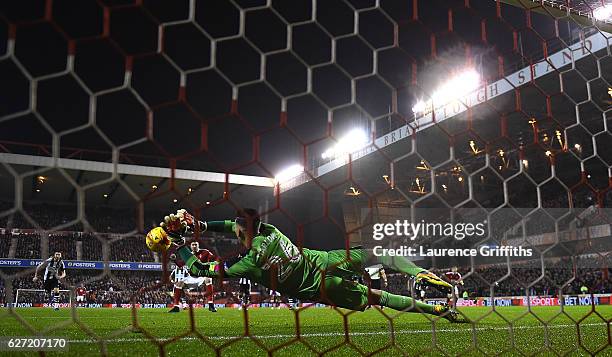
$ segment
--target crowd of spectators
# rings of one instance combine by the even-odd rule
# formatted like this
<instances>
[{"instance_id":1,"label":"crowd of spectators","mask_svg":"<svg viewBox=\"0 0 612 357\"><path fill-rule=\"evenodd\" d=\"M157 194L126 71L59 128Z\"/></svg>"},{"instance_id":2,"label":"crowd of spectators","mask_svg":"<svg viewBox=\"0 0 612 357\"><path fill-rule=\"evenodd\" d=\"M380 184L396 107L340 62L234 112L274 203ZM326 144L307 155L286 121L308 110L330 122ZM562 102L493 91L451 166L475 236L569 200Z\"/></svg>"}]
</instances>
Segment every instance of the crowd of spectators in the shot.
<instances>
[{"instance_id":1,"label":"crowd of spectators","mask_svg":"<svg viewBox=\"0 0 612 357\"><path fill-rule=\"evenodd\" d=\"M130 235L126 236L109 234L94 234L78 232L54 232L49 234L47 238L49 255L56 251L62 252L64 260L76 260L79 256L76 250L80 250L80 260L89 261L101 261L105 259L104 246L108 249L108 260L126 262L150 262L155 261L155 255L144 245L144 235ZM31 233L9 233L0 235L0 257L8 257L12 239L16 237L17 247L14 258L23 259L40 259L42 254L41 247L41 235L36 232ZM201 247L212 250L217 255L223 257L234 257L239 250L238 241L234 239L203 237Z\"/></svg>"},{"instance_id":2,"label":"crowd of spectators","mask_svg":"<svg viewBox=\"0 0 612 357\"><path fill-rule=\"evenodd\" d=\"M137 221L137 213L131 209L113 207L95 206L87 206L84 219L89 225L85 225L81 222L77 220L77 207L73 205L40 203L34 204L28 203L24 203L23 211L27 212L28 218L18 211L0 218L0 227L10 228L33 229L38 227L45 230L78 231L87 231L91 230L102 233L126 233L136 231L138 226ZM8 210L13 207L11 203L7 202L0 202L0 211Z\"/></svg>"},{"instance_id":3,"label":"crowd of spectators","mask_svg":"<svg viewBox=\"0 0 612 357\"><path fill-rule=\"evenodd\" d=\"M458 270L463 276L461 291L467 291L470 296L523 296L528 294L532 296L557 296L561 294L581 294L581 288L586 287L589 293L612 293L612 281L610 277L612 262L591 257L585 257L572 261L564 258L554 262L546 261L543 268L540 260L527 263L520 263L509 265L499 265L468 268L462 268ZM412 294L413 281L406 275L392 272L388 277L388 289L392 292L405 295ZM428 297L444 297L445 295L434 289L426 289ZM445 271L436 271L441 275Z\"/></svg>"},{"instance_id":4,"label":"crowd of spectators","mask_svg":"<svg viewBox=\"0 0 612 357\"><path fill-rule=\"evenodd\" d=\"M83 233L80 238L82 255L82 260L89 261L95 261L103 259L102 249L102 242L108 241L105 237L97 235L87 233ZM133 248L136 249L136 247Z\"/></svg>"},{"instance_id":5,"label":"crowd of spectators","mask_svg":"<svg viewBox=\"0 0 612 357\"><path fill-rule=\"evenodd\" d=\"M42 243L44 240L39 232L34 232L32 233L26 233L4 234L6 245L7 246L0 249L0 253L4 253L0 257L8 257L9 250L11 245L11 238L15 237L17 241L17 245L16 249L15 258L28 259L36 259L41 258L41 253ZM62 252L63 258L69 260L77 258L75 240L72 234L51 233L45 238L48 243L48 252L51 254L56 251Z\"/></svg>"},{"instance_id":6,"label":"crowd of spectators","mask_svg":"<svg viewBox=\"0 0 612 357\"><path fill-rule=\"evenodd\" d=\"M111 236L104 234L91 234L75 232L53 232L46 237L48 244L48 256L56 251L62 252L64 260L76 260L78 256L77 252L79 243L81 252L80 260L93 261L99 261L104 260L103 245L107 245L109 249L108 261L151 262L155 260L153 254L146 246L142 235L132 236ZM41 243L45 241L40 234L36 233L22 233L4 234L0 236L0 257L8 257L13 236L16 238L17 244L14 258L23 259L40 259L43 253Z\"/></svg>"},{"instance_id":7,"label":"crowd of spectators","mask_svg":"<svg viewBox=\"0 0 612 357\"><path fill-rule=\"evenodd\" d=\"M149 262L156 260L154 256L143 243L144 237L142 232L136 234L136 215L129 210L104 207L95 207L86 209L86 219L94 232L90 233L81 223L62 227L60 231L54 231L48 234L48 252L59 251L63 253L65 259L78 259L92 261L104 260L104 250L108 250L108 260L114 261ZM0 217L0 228L7 228L11 230L18 228L19 232L4 234L2 238L6 240L0 249L0 257L8 257L12 237L17 237L17 243L14 258L29 259L41 258L41 232L23 232L36 227L20 213L11 214ZM76 215L76 208L72 206L40 204L28 204L23 208L33 220L43 229L48 229L62 225L72 221ZM236 249L236 243L217 237L212 239L213 244L207 244L207 248L222 256L234 253ZM155 218L161 215L156 212L148 212L147 216L152 226ZM7 202L0 202L0 211L9 209L13 206ZM133 233L128 235L124 233Z\"/></svg>"},{"instance_id":8,"label":"crowd of spectators","mask_svg":"<svg viewBox=\"0 0 612 357\"><path fill-rule=\"evenodd\" d=\"M12 235L10 234L0 234L0 257L8 257L9 252L11 243Z\"/></svg>"},{"instance_id":9,"label":"crowd of spectators","mask_svg":"<svg viewBox=\"0 0 612 357\"><path fill-rule=\"evenodd\" d=\"M41 243L40 236L36 234L19 234L17 238L17 243L16 256L20 258L27 259L35 259L40 258L41 247Z\"/></svg>"},{"instance_id":10,"label":"crowd of spectators","mask_svg":"<svg viewBox=\"0 0 612 357\"><path fill-rule=\"evenodd\" d=\"M24 204L24 211L27 212L27 217L18 211L0 218L0 226L8 228L14 228L29 229L36 228L34 221L41 229L48 229L66 224L76 218L76 208L69 209L67 206L59 205L53 205L42 203L40 204ZM3 202L0 206L2 211L13 207L9 202ZM80 230L80 225L76 225L71 227L66 227L66 230Z\"/></svg>"},{"instance_id":11,"label":"crowd of spectators","mask_svg":"<svg viewBox=\"0 0 612 357\"><path fill-rule=\"evenodd\" d=\"M49 246L49 255L57 251L62 253L64 259L69 260L73 260L77 259L76 248L76 240L74 234L63 234L51 233L48 238Z\"/></svg>"},{"instance_id":12,"label":"crowd of spectators","mask_svg":"<svg viewBox=\"0 0 612 357\"><path fill-rule=\"evenodd\" d=\"M543 296L576 295L582 293L581 288L586 287L589 293L612 293L612 283L608 277L609 269L600 269L589 267L578 267L574 270L560 262L545 269L543 274L541 268L525 265L513 267L508 275L507 267L481 267L468 274L468 269L460 269L464 276L461 293L466 290L471 297L482 296ZM171 285L160 284L162 274L158 272L132 271L112 271L112 278L98 276L99 272L78 272L70 270L64 283L62 289L75 288L82 285L87 289L86 301L90 303L111 304L127 304L133 302L145 304L171 304ZM413 280L405 274L389 273L387 290L393 293L410 296L412 294ZM216 294L216 298L229 302L239 302L239 287L237 281L229 280ZM13 294L19 289L42 289L41 282L34 283L30 274L12 280ZM21 291L20 303L25 301L37 303L46 302L42 292L28 293ZM0 280L0 303L6 302L4 281ZM426 291L429 298L446 296L429 287ZM268 290L254 286L252 292L257 292L264 301ZM16 269L3 269L3 273L9 275L16 272Z\"/></svg>"},{"instance_id":13,"label":"crowd of spectators","mask_svg":"<svg viewBox=\"0 0 612 357\"><path fill-rule=\"evenodd\" d=\"M583 286L587 287L590 293L612 293L612 282L609 277L609 261L597 265L593 258L584 258L573 262L567 259L562 259L555 262L545 262L544 268L539 261L514 265L509 270L507 266L487 267L476 269L472 275L465 279L465 289L477 296L484 296L491 295L491 290L496 295L509 295L516 296L529 294L534 295L555 296L559 294L578 294Z\"/></svg>"},{"instance_id":14,"label":"crowd of spectators","mask_svg":"<svg viewBox=\"0 0 612 357\"><path fill-rule=\"evenodd\" d=\"M148 249L144 243L144 237L140 236L126 236L128 237L123 237L109 241L110 247L110 260L113 261L142 262L149 262L154 261L153 253ZM101 259L102 255L100 253L97 260Z\"/></svg>"},{"instance_id":15,"label":"crowd of spectators","mask_svg":"<svg viewBox=\"0 0 612 357\"><path fill-rule=\"evenodd\" d=\"M0 235L0 257L7 257L16 237L15 258L30 259L41 258L42 247L40 242L48 242L48 253L61 250L66 260L77 259L95 261L103 260L107 256L110 261L138 262L152 262L156 257L144 246L142 234L121 235L120 232L135 232L134 215L124 211L100 207L94 212L88 212L88 221L97 233L85 233L80 224L63 227L61 232L50 232L44 239L41 232L6 232ZM584 285L593 293L612 293L612 283L609 278L609 262L595 264L586 258L573 261L565 260L547 262L544 268L537 262L514 264L509 271L507 266L496 266L476 267L471 274L467 268L459 269L465 277L463 288L473 296L505 296L536 295L553 296L559 294L578 294ZM78 273L71 271L64 286L76 286L79 282L86 281L89 302L102 303L129 303L134 295L140 303L164 303L170 301L168 286L142 291L138 289L158 283L161 276L159 272L113 272L113 278L93 279L99 272ZM28 208L28 214L45 229L70 222L64 217L75 217L72 207L60 208L39 203ZM213 234L204 238L202 246L227 259L235 255L241 249L236 239L227 239ZM392 292L407 295L411 294L411 281L407 276L390 272L388 289ZM33 228L28 220L19 214L0 217L0 228ZM31 281L31 275L13 280L14 289L42 288ZM542 206L553 209L567 204L561 199L557 202L548 202ZM0 278L0 300L5 300L4 282ZM545 226L546 220L533 219L529 224ZM427 296L437 296L436 292L429 290ZM547 226L540 229L544 232L551 231ZM3 269L3 273L10 274L10 269ZM587 211L589 218L596 214ZM583 205L588 208L588 202L587 198Z\"/></svg>"}]
</instances>

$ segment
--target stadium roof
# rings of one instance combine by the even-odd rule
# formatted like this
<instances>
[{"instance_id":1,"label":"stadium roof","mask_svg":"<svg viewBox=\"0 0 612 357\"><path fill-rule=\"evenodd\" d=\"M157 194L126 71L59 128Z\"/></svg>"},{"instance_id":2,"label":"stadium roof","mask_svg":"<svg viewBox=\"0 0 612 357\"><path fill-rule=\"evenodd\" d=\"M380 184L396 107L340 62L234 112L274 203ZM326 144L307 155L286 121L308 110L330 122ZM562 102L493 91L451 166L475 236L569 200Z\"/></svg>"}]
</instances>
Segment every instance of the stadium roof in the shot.
<instances>
[{"instance_id":1,"label":"stadium roof","mask_svg":"<svg viewBox=\"0 0 612 357\"><path fill-rule=\"evenodd\" d=\"M242 205L254 204L263 195L271 195L273 183L271 179L259 177L195 171L178 169L173 171L168 168L120 164L116 168L110 163L71 159L60 159L56 161L48 157L11 154L1 153L0 160L9 165L0 168L0 184L3 188L0 194L0 198L11 203L20 190L24 202L48 202L77 205L80 191L88 206L102 205L120 208L132 208L142 202L145 209L167 211L169 207L204 208L211 205L219 205L224 198L231 198L235 204Z\"/></svg>"},{"instance_id":2,"label":"stadium roof","mask_svg":"<svg viewBox=\"0 0 612 357\"><path fill-rule=\"evenodd\" d=\"M161 21L165 44L188 45L189 51L175 51L169 46L160 54L157 41L160 29L153 24L137 36L123 38L129 31L114 31L109 39L75 40L69 54L67 41L53 28L19 19L28 11L19 11L20 2L2 5L6 17L0 30L15 25L15 57L10 56L10 41L1 41L2 73L10 87L4 89L11 106L0 108L0 138L3 152L109 162L118 151L118 163L199 171L271 177L283 167L298 160L308 167L319 167L320 154L346 130L356 125L375 126L379 134L391 131L414 120L411 110L415 100L433 90L441 78L474 59L489 82L500 78L499 59L503 62L505 76L533 61L541 61L543 49L553 51L576 41L585 29L568 17L556 21L553 16L524 10L526 1L517 7L503 6L501 19L496 14L497 1L458 3L453 14L454 29L449 32L448 1L431 1L417 12L404 2L381 2L378 9L351 8L336 2L319 2L318 9L300 6L313 3L306 0L287 9L278 3L271 4L278 12L271 17L292 25L292 52L277 53L266 49L289 39L286 31L238 34L252 42L221 40L244 24L239 12L248 17L250 30L268 22L254 15L270 12L206 2L191 2L175 20L189 19L184 23L165 22L174 15L145 4L136 13L148 13ZM572 93L573 88L564 88L560 106L554 102L555 118L564 121L576 113L578 97L596 82L591 74L600 64L595 56L589 56L562 77L578 84L580 95ZM543 104L545 95L560 92L558 79L523 88L530 95L523 95L522 126L511 139L517 144L529 129L527 116L547 116ZM389 158L400 157L412 148L409 142L383 149L369 160L375 168L363 164L361 185L387 188L383 175L390 175ZM489 142L476 141L479 148L489 145L494 149L508 149L487 131L498 129L487 117L501 118L499 108L508 108L509 95L483 106L483 112L473 114L480 120L474 130ZM428 162L439 163L449 148L439 144L445 130L461 125L449 120L422 134L417 152ZM89 28L101 29L104 19L96 17L88 28L87 17L61 16L71 9L58 3L54 10L58 28L66 29L69 39L87 38ZM349 173L347 168L322 180L324 187L334 187L345 180ZM28 113L31 81L36 76L37 114ZM312 14L318 11L317 23L303 24L289 19ZM475 17L487 23L487 35L471 26ZM118 16L113 18L113 29L132 25L127 14L123 23ZM195 58L219 60L219 68L208 68L213 61L194 64L188 60ZM211 38L217 40L217 58L206 50ZM514 35L522 41L520 51L515 50ZM98 174L73 172L74 178ZM457 146L467 146L470 138L465 136ZM392 103L391 87L396 91L397 103ZM203 40L202 46L190 46L191 41ZM74 67L67 73L63 72L71 60ZM359 174L359 165L352 165L353 174ZM198 30L204 16L208 25ZM345 192L344 185L331 191ZM35 144L28 148L13 143ZM438 39L437 47L432 44L431 37ZM38 46L39 41L46 41L47 47ZM223 193L222 183L214 191ZM387 49L388 40L396 41ZM551 126L549 136L558 127ZM355 21L358 12L361 23Z\"/></svg>"}]
</instances>

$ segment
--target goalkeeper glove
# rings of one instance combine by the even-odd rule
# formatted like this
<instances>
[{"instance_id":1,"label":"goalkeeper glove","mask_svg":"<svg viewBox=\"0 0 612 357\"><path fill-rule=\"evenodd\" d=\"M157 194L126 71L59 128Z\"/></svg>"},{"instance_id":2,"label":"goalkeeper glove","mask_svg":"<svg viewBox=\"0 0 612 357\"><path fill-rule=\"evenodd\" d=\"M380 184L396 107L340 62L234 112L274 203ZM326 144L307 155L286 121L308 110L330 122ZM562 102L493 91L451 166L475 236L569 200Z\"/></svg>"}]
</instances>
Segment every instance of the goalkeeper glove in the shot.
<instances>
[{"instance_id":1,"label":"goalkeeper glove","mask_svg":"<svg viewBox=\"0 0 612 357\"><path fill-rule=\"evenodd\" d=\"M172 243L178 245L184 245L185 241L184 236L189 233L189 228L183 221L182 223L178 216L174 214L171 214L164 217L164 221L160 223L160 226L167 234Z\"/></svg>"},{"instance_id":2,"label":"goalkeeper glove","mask_svg":"<svg viewBox=\"0 0 612 357\"><path fill-rule=\"evenodd\" d=\"M170 214L164 217L164 221L160 223L160 225L168 235L173 243L179 245L185 244L185 241L183 237L193 234L195 230L196 225L202 230L206 230L207 226L206 222L196 220L194 216L189 213L184 209L180 209L174 214Z\"/></svg>"},{"instance_id":3,"label":"goalkeeper glove","mask_svg":"<svg viewBox=\"0 0 612 357\"><path fill-rule=\"evenodd\" d=\"M196 223L200 229L206 230L206 222L197 221L194 216L189 213L184 209L180 209L174 214L170 214L164 217L164 221L159 224L168 234L185 236L194 232Z\"/></svg>"},{"instance_id":4,"label":"goalkeeper glove","mask_svg":"<svg viewBox=\"0 0 612 357\"><path fill-rule=\"evenodd\" d=\"M177 210L176 214L172 213L164 217L164 221L159 224L167 233L175 235L183 235L187 233L190 228L188 222L185 217L186 210Z\"/></svg>"}]
</instances>

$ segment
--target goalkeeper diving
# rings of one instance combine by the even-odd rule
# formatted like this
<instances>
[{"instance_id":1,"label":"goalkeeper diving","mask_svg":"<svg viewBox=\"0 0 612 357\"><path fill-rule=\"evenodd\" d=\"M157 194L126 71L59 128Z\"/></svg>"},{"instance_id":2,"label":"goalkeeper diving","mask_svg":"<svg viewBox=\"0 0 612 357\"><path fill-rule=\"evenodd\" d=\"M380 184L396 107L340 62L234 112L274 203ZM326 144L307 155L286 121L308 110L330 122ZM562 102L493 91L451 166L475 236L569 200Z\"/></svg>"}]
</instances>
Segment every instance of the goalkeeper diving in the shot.
<instances>
[{"instance_id":1,"label":"goalkeeper diving","mask_svg":"<svg viewBox=\"0 0 612 357\"><path fill-rule=\"evenodd\" d=\"M383 290L371 289L350 279L357 274L362 274L367 266L379 264L414 277L419 284L432 286L444 292L451 292L452 286L432 273L416 265L404 257L389 257L368 255L367 250L360 248L324 251L299 248L274 226L261 221L255 209L243 209L234 220L200 222L196 220L192 215L183 210L165 217L162 224L148 234L166 235L177 247L176 255L183 260L191 275L196 276L227 278L247 278L268 288L279 292L284 296L288 296L302 300L308 300L357 311L364 311L368 305L378 305L406 312L420 312L443 317L453 322L457 320L457 313L446 304L430 305L409 297L390 293ZM185 244L185 237L196 229L196 224L200 232L209 231L223 233L234 233L248 251L240 260L228 267L220 262L201 262Z\"/></svg>"}]
</instances>

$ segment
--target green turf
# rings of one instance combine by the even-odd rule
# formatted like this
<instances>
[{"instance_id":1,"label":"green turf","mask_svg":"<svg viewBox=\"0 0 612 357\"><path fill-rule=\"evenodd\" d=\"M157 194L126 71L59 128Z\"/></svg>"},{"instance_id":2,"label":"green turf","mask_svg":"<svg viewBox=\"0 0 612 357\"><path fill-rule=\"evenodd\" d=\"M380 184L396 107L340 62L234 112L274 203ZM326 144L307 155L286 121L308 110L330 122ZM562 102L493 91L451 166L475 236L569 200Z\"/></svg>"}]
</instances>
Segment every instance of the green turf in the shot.
<instances>
[{"instance_id":1,"label":"green turf","mask_svg":"<svg viewBox=\"0 0 612 357\"><path fill-rule=\"evenodd\" d=\"M186 311L174 315L160 309L137 309L137 318L144 331L139 333L131 331L132 309L77 309L75 319L71 319L71 310L54 311L50 309L18 309L14 312L34 329L52 335L65 337L70 340L69 354L79 356L100 355L101 347L105 347L108 355L144 356L160 354L160 343L174 336L185 336L180 340L164 345L163 350L169 356L215 355L218 350L222 356L249 356L266 355L269 351L278 356L294 356L311 355L324 352L332 356L367 354L379 351L381 356L400 355L457 355L478 356L495 354L504 356L527 355L589 355L598 351L603 355L612 355L612 348L602 349L608 345L608 328L605 320L612 319L612 306L600 306L591 314L591 307L566 307L564 311L557 307L532 307L532 312L520 307L502 307L494 311L489 308L465 308L460 311L478 322L471 324L452 324L444 320L434 323L419 314L398 313L388 309L383 310L388 316L374 309L354 313L326 308L309 308L296 313L286 309L248 309L248 332L245 326L245 312L234 309L219 309L218 314L202 309L194 310L194 331L190 331L190 314ZM0 313L0 336L22 336L31 334L26 327L5 309ZM91 336L109 340L106 344L94 343ZM298 318L301 338L297 338L296 322ZM345 322L350 334L345 335ZM148 339L158 339L158 344ZM11 353L11 356L27 354Z\"/></svg>"}]
</instances>

